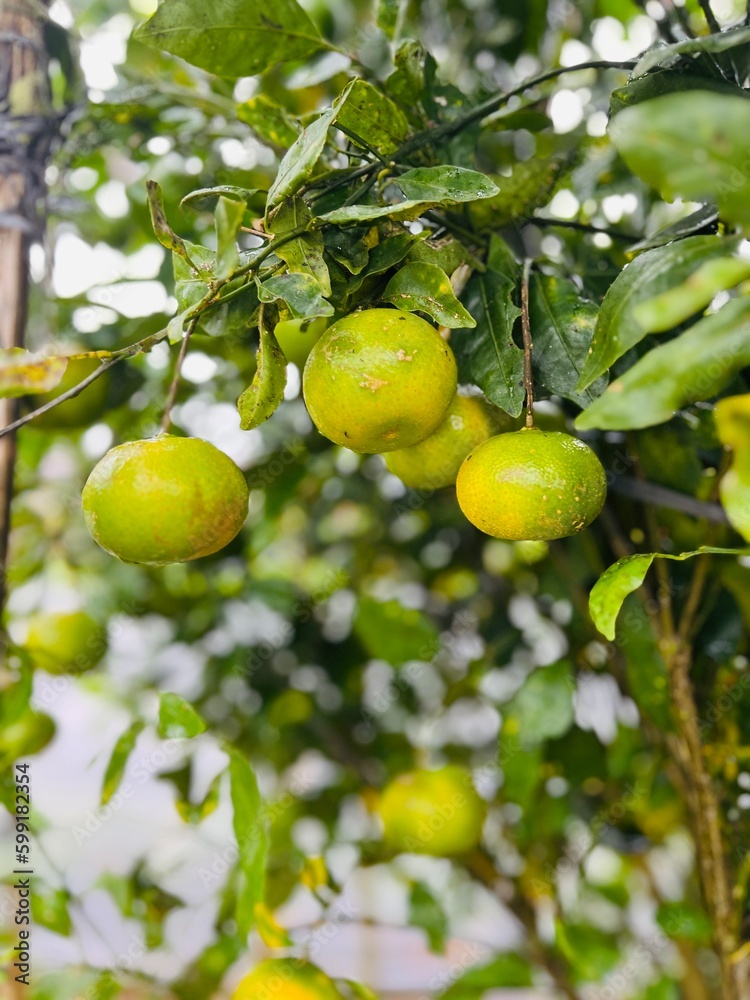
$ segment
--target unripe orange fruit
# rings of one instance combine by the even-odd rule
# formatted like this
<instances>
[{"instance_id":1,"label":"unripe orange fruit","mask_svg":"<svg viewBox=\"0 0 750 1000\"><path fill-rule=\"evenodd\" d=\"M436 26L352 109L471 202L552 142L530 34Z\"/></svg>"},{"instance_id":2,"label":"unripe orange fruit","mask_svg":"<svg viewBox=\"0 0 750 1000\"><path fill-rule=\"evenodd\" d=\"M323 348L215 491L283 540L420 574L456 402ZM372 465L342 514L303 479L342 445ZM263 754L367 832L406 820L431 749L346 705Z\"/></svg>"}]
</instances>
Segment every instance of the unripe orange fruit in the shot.
<instances>
[{"instance_id":1,"label":"unripe orange fruit","mask_svg":"<svg viewBox=\"0 0 750 1000\"><path fill-rule=\"evenodd\" d=\"M414 489L438 489L454 484L460 467L466 457L474 448L499 430L497 418L488 404L480 397L467 397L456 395L445 418L434 432L416 445L387 453L385 459L389 471L400 478L405 485Z\"/></svg>"},{"instance_id":2,"label":"unripe orange fruit","mask_svg":"<svg viewBox=\"0 0 750 1000\"><path fill-rule=\"evenodd\" d=\"M232 1000L343 1000L342 994L331 979L313 964L302 959L286 958L279 958L261 961L251 973L240 982L233 995Z\"/></svg>"},{"instance_id":3,"label":"unripe orange fruit","mask_svg":"<svg viewBox=\"0 0 750 1000\"><path fill-rule=\"evenodd\" d=\"M153 439L128 442L109 451L93 470L83 490L83 507L86 523L94 539L108 552L127 562L159 565L190 560L216 552L228 544L239 532L247 516L249 493L243 474L230 458L211 444L200 439L161 435Z\"/></svg>"},{"instance_id":4,"label":"unripe orange fruit","mask_svg":"<svg viewBox=\"0 0 750 1000\"><path fill-rule=\"evenodd\" d=\"M600 512L606 496L606 477L598 458L585 443L565 433L526 429L493 437L474 449L461 466L456 485L458 503L467 519L487 534L507 540L551 540L575 534L587 526Z\"/></svg>"},{"instance_id":5,"label":"unripe orange fruit","mask_svg":"<svg viewBox=\"0 0 750 1000\"><path fill-rule=\"evenodd\" d=\"M319 431L335 443L361 453L388 452L413 445L430 435L444 419L456 391L457 369L452 352L435 328L418 316L395 309L373 309L351 314L329 327L312 349L304 370L303 391L309 413Z\"/></svg>"},{"instance_id":6,"label":"unripe orange fruit","mask_svg":"<svg viewBox=\"0 0 750 1000\"><path fill-rule=\"evenodd\" d=\"M106 651L106 631L84 611L39 613L29 619L25 647L31 655L34 665L50 673L82 673L94 667Z\"/></svg>"},{"instance_id":7,"label":"unripe orange fruit","mask_svg":"<svg viewBox=\"0 0 750 1000\"><path fill-rule=\"evenodd\" d=\"M323 317L311 320L295 319L284 320L276 324L273 332L288 362L294 363L298 368L302 369L313 347L328 326L328 319Z\"/></svg>"},{"instance_id":8,"label":"unripe orange fruit","mask_svg":"<svg viewBox=\"0 0 750 1000\"><path fill-rule=\"evenodd\" d=\"M473 786L469 772L460 766L450 765L436 770L418 770L400 775L385 788L379 804L379 812L383 825L385 842L394 850L442 857L466 852L479 844L487 808Z\"/></svg>"}]
</instances>

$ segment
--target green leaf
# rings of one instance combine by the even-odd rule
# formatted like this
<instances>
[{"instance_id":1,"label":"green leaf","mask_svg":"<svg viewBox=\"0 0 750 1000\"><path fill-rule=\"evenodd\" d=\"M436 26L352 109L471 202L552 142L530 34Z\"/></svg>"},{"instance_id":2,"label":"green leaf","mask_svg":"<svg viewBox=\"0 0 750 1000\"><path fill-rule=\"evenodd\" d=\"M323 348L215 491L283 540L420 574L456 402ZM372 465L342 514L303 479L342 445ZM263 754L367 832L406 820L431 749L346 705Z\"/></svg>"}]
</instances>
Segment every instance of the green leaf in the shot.
<instances>
[{"instance_id":1,"label":"green leaf","mask_svg":"<svg viewBox=\"0 0 750 1000\"><path fill-rule=\"evenodd\" d=\"M659 230L650 237L640 241L629 248L630 254L662 246L695 234L703 229L716 226L718 222L718 214L712 206L702 206L701 208L673 224Z\"/></svg>"},{"instance_id":2,"label":"green leaf","mask_svg":"<svg viewBox=\"0 0 750 1000\"><path fill-rule=\"evenodd\" d=\"M580 392L606 372L615 362L649 333L649 328L638 321L636 309L641 303L682 285L709 259L730 259L737 253L740 241L708 235L691 237L643 253L623 269L609 288L600 309L589 355L578 386ZM703 304L708 306L713 296L709 295Z\"/></svg>"},{"instance_id":3,"label":"green leaf","mask_svg":"<svg viewBox=\"0 0 750 1000\"><path fill-rule=\"evenodd\" d=\"M391 40L398 20L399 5L399 0L377 0L377 10L376 17L378 26Z\"/></svg>"},{"instance_id":4,"label":"green leaf","mask_svg":"<svg viewBox=\"0 0 750 1000\"><path fill-rule=\"evenodd\" d=\"M222 287L218 304L203 314L198 327L198 331L214 336L244 336L249 330L253 311L257 303L256 284L245 276L239 276ZM175 295L181 312L174 318L176 339L182 339L181 325L190 309L202 299L208 290L208 283L214 276L215 252L197 244L186 243L192 261L192 265L177 255L173 255L173 266L175 281ZM246 265L259 250L240 253L240 263ZM243 288L244 292L224 303L220 299Z\"/></svg>"},{"instance_id":5,"label":"green leaf","mask_svg":"<svg viewBox=\"0 0 750 1000\"><path fill-rule=\"evenodd\" d=\"M499 193L499 188L487 175L461 167L442 165L443 166L417 168L409 170L397 178L396 182L407 199L427 201L441 205L453 205L489 198Z\"/></svg>"},{"instance_id":6,"label":"green leaf","mask_svg":"<svg viewBox=\"0 0 750 1000\"><path fill-rule=\"evenodd\" d=\"M444 992L439 994L440 1000L480 1000L491 990L498 988L521 988L533 986L533 971L527 959L513 951L495 956L489 963L470 968Z\"/></svg>"},{"instance_id":7,"label":"green leaf","mask_svg":"<svg viewBox=\"0 0 750 1000\"><path fill-rule=\"evenodd\" d=\"M557 919L556 924L556 946L571 965L577 976L586 981L598 983L613 969L622 956L617 935L587 924L567 922Z\"/></svg>"},{"instance_id":8,"label":"green leaf","mask_svg":"<svg viewBox=\"0 0 750 1000\"><path fill-rule=\"evenodd\" d=\"M670 341L653 349L617 380L576 419L577 429L633 429L647 427L669 420L682 407L711 398L723 388L734 374L750 363L750 339L745 328L750 317L750 296L744 296L730 301L717 312L702 319L684 333Z\"/></svg>"},{"instance_id":9,"label":"green leaf","mask_svg":"<svg viewBox=\"0 0 750 1000\"><path fill-rule=\"evenodd\" d=\"M369 251L367 264L349 284L348 289L349 294L356 292L367 278L371 278L384 273L401 262L411 251L415 246L422 242L421 236L409 233L401 233L384 240Z\"/></svg>"},{"instance_id":10,"label":"green leaf","mask_svg":"<svg viewBox=\"0 0 750 1000\"><path fill-rule=\"evenodd\" d=\"M406 608L396 600L381 602L368 597L360 597L353 631L371 658L384 660L397 667L411 660L431 661L440 649L438 634L432 622L418 610Z\"/></svg>"},{"instance_id":11,"label":"green leaf","mask_svg":"<svg viewBox=\"0 0 750 1000\"><path fill-rule=\"evenodd\" d=\"M415 262L404 264L389 281L383 294L383 299L395 305L402 310L412 312L419 311L427 314L439 325L449 328L473 328L477 323L461 304L456 297L448 277L442 269L432 264Z\"/></svg>"},{"instance_id":12,"label":"green leaf","mask_svg":"<svg viewBox=\"0 0 750 1000\"><path fill-rule=\"evenodd\" d=\"M171 229L167 220L161 188L159 184L149 179L146 183L147 191L147 196L153 231L159 242L166 248L185 260L192 267L192 262L189 256L186 243Z\"/></svg>"},{"instance_id":13,"label":"green leaf","mask_svg":"<svg viewBox=\"0 0 750 1000\"><path fill-rule=\"evenodd\" d=\"M268 193L268 206L269 210L297 192L310 177L324 149L329 128L335 120L340 106L336 105L321 114L316 120L303 131L285 155L280 163L277 175Z\"/></svg>"},{"instance_id":14,"label":"green leaf","mask_svg":"<svg viewBox=\"0 0 750 1000\"><path fill-rule=\"evenodd\" d=\"M211 4L200 0L162 0L153 16L135 30L134 36L137 40L182 58L192 64L217 75L234 78L255 75L280 62L307 58L322 47L323 43L312 21L295 0L259 0L249 3L244 0L212 0Z\"/></svg>"},{"instance_id":15,"label":"green leaf","mask_svg":"<svg viewBox=\"0 0 750 1000\"><path fill-rule=\"evenodd\" d=\"M175 739L192 738L206 731L206 724L194 707L177 694L167 692L160 695L158 726L157 730L160 737L167 739Z\"/></svg>"},{"instance_id":16,"label":"green leaf","mask_svg":"<svg viewBox=\"0 0 750 1000\"><path fill-rule=\"evenodd\" d=\"M356 276L361 273L368 263L369 259L369 250L364 240L367 229L363 228L340 229L335 227L330 227L326 232L323 239L326 250L333 259L344 267L351 274Z\"/></svg>"},{"instance_id":17,"label":"green leaf","mask_svg":"<svg viewBox=\"0 0 750 1000\"><path fill-rule=\"evenodd\" d=\"M310 275L314 278L324 295L328 297L331 293L330 275L323 254L324 246L323 235L316 231L311 231L295 239L282 243L276 248L276 255L286 263L290 272ZM267 227L278 239L309 225L312 220L310 210L301 198L286 200L271 216Z\"/></svg>"},{"instance_id":18,"label":"green leaf","mask_svg":"<svg viewBox=\"0 0 750 1000\"><path fill-rule=\"evenodd\" d=\"M356 79L341 107L336 124L355 133L368 145L386 156L400 147L409 132L409 125L405 115L392 100L364 80Z\"/></svg>"},{"instance_id":19,"label":"green leaf","mask_svg":"<svg viewBox=\"0 0 750 1000\"><path fill-rule=\"evenodd\" d=\"M40 892L37 888L32 894L31 899L32 916L35 923L63 936L70 936L72 929L72 924L68 910L70 899L69 893L64 890L57 890L47 893Z\"/></svg>"},{"instance_id":20,"label":"green leaf","mask_svg":"<svg viewBox=\"0 0 750 1000\"><path fill-rule=\"evenodd\" d=\"M575 687L570 665L566 660L553 665L534 669L519 690L505 707L507 714L517 721L521 746L535 746L547 739L562 736L570 729L574 719L573 695Z\"/></svg>"},{"instance_id":21,"label":"green leaf","mask_svg":"<svg viewBox=\"0 0 750 1000\"><path fill-rule=\"evenodd\" d=\"M258 426L270 417L282 402L286 383L286 360L273 333L261 322L259 336L259 348L257 354L257 368L251 384L239 397L237 405L243 430L249 430Z\"/></svg>"},{"instance_id":22,"label":"green leaf","mask_svg":"<svg viewBox=\"0 0 750 1000\"><path fill-rule=\"evenodd\" d=\"M594 400L606 388L606 379L602 378L581 393L576 390L592 339L599 308L592 302L581 297L575 284L568 279L534 273L531 277L529 308L534 350L533 359L535 379L550 392L570 400L583 407Z\"/></svg>"},{"instance_id":23,"label":"green leaf","mask_svg":"<svg viewBox=\"0 0 750 1000\"><path fill-rule=\"evenodd\" d=\"M562 161L558 159L536 157L530 160L515 164L509 178L495 173L491 176L498 189L498 194L490 198L469 206L469 216L474 226L480 230L492 230L510 223L516 218L528 215L535 209L547 203L563 167Z\"/></svg>"},{"instance_id":24,"label":"green leaf","mask_svg":"<svg viewBox=\"0 0 750 1000\"><path fill-rule=\"evenodd\" d=\"M229 277L238 267L240 262L239 251L237 244L237 236L244 217L246 206L244 202L221 196L218 201L215 211L215 220L217 240L217 250L215 274L217 278L222 279Z\"/></svg>"},{"instance_id":25,"label":"green leaf","mask_svg":"<svg viewBox=\"0 0 750 1000\"><path fill-rule=\"evenodd\" d=\"M735 85L722 80L677 71L666 71L662 70L644 77L632 80L626 85L613 91L610 97L610 115L613 116L625 108L672 93L699 90L708 91L735 96L742 96L744 92Z\"/></svg>"},{"instance_id":26,"label":"green leaf","mask_svg":"<svg viewBox=\"0 0 750 1000\"><path fill-rule=\"evenodd\" d=\"M219 185L214 187L194 190L182 198L180 208L189 208L196 211L214 211L220 198L225 197L231 200L249 203L259 195L264 193L256 189L248 189L233 185Z\"/></svg>"},{"instance_id":27,"label":"green leaf","mask_svg":"<svg viewBox=\"0 0 750 1000\"><path fill-rule=\"evenodd\" d=\"M634 319L643 328L651 332L663 332L671 329L706 307L719 291L730 289L750 276L750 259L730 258L711 259L704 263L681 284L637 305L634 310Z\"/></svg>"},{"instance_id":28,"label":"green leaf","mask_svg":"<svg viewBox=\"0 0 750 1000\"><path fill-rule=\"evenodd\" d=\"M651 49L643 55L632 71L633 80L642 77L657 67L669 67L677 63L682 56L709 53L719 53L750 42L750 27L734 27L715 34L685 40L672 44Z\"/></svg>"},{"instance_id":29,"label":"green leaf","mask_svg":"<svg viewBox=\"0 0 750 1000\"><path fill-rule=\"evenodd\" d=\"M18 397L31 393L44 393L56 387L60 382L68 364L67 357L45 356L38 355L18 347L0 349L0 398L9 398Z\"/></svg>"},{"instance_id":30,"label":"green leaf","mask_svg":"<svg viewBox=\"0 0 750 1000\"><path fill-rule=\"evenodd\" d=\"M296 141L302 130L298 122L283 108L276 104L262 93L237 106L237 113L239 120L249 125L260 139L285 151Z\"/></svg>"},{"instance_id":31,"label":"green leaf","mask_svg":"<svg viewBox=\"0 0 750 1000\"><path fill-rule=\"evenodd\" d=\"M323 296L323 292L319 283L313 276L307 273L287 273L270 278L258 285L259 298L261 302L272 302L280 299L286 302L293 317L310 319L321 316L331 316L335 309Z\"/></svg>"},{"instance_id":32,"label":"green leaf","mask_svg":"<svg viewBox=\"0 0 750 1000\"><path fill-rule=\"evenodd\" d=\"M710 201L718 206L722 218L746 225L750 220L750 176L746 168L750 152L750 103L746 98L729 96L703 91L692 91L660 97L621 111L611 123L609 131L612 141L631 170L668 200L678 197L696 201Z\"/></svg>"},{"instance_id":33,"label":"green leaf","mask_svg":"<svg viewBox=\"0 0 750 1000\"><path fill-rule=\"evenodd\" d=\"M400 221L416 219L436 203L420 200L406 200L396 203L382 206L372 205L353 205L335 209L318 217L319 221L330 224L343 225L358 223L365 223L387 218Z\"/></svg>"},{"instance_id":34,"label":"green leaf","mask_svg":"<svg viewBox=\"0 0 750 1000\"><path fill-rule=\"evenodd\" d=\"M718 436L723 445L732 450L732 462L719 483L720 498L731 524L745 540L750 540L750 394L721 399L717 404L714 414Z\"/></svg>"},{"instance_id":35,"label":"green leaf","mask_svg":"<svg viewBox=\"0 0 750 1000\"><path fill-rule=\"evenodd\" d=\"M671 939L681 939L693 941L705 946L710 945L712 937L712 924L706 913L697 907L683 902L670 902L660 904L656 917L656 922Z\"/></svg>"},{"instance_id":36,"label":"green leaf","mask_svg":"<svg viewBox=\"0 0 750 1000\"><path fill-rule=\"evenodd\" d=\"M625 598L640 587L654 559L659 558L681 561L703 554L746 555L748 550L719 548L707 546L703 546L696 550L679 554L656 553L638 554L621 559L606 570L593 587L589 599L589 608L592 620L599 631L609 640L614 640L616 621Z\"/></svg>"},{"instance_id":37,"label":"green leaf","mask_svg":"<svg viewBox=\"0 0 750 1000\"><path fill-rule=\"evenodd\" d=\"M513 341L513 327L521 312L512 299L518 277L518 268L508 248L499 237L493 236L490 246L486 272L471 279L463 296L467 309L476 321L476 330L472 333L463 331L452 337L451 342L459 367L459 377L461 382L473 382L481 388L489 400L515 418L522 412L525 396L523 385L523 352Z\"/></svg>"},{"instance_id":38,"label":"green leaf","mask_svg":"<svg viewBox=\"0 0 750 1000\"><path fill-rule=\"evenodd\" d=\"M449 927L449 922L444 910L427 885L421 882L416 882L411 886L409 921L410 926L421 928L426 932L430 948L434 952L439 954L443 952Z\"/></svg>"},{"instance_id":39,"label":"green leaf","mask_svg":"<svg viewBox=\"0 0 750 1000\"><path fill-rule=\"evenodd\" d=\"M117 740L107 765L103 781L100 799L100 804L105 805L112 797L119 786L126 768L129 756L134 748L138 737L144 728L144 723L138 719Z\"/></svg>"},{"instance_id":40,"label":"green leaf","mask_svg":"<svg viewBox=\"0 0 750 1000\"><path fill-rule=\"evenodd\" d=\"M21 718L29 709L33 686L33 672L29 662L23 662L18 679L4 687L0 701L0 732L4 731Z\"/></svg>"},{"instance_id":41,"label":"green leaf","mask_svg":"<svg viewBox=\"0 0 750 1000\"><path fill-rule=\"evenodd\" d=\"M244 939L255 922L255 906L263 901L265 876L268 848L268 836L263 814L263 805L254 771L243 755L232 747L228 747L231 801L233 808L233 826L239 852L239 864L242 884L237 896L236 915L239 935Z\"/></svg>"}]
</instances>

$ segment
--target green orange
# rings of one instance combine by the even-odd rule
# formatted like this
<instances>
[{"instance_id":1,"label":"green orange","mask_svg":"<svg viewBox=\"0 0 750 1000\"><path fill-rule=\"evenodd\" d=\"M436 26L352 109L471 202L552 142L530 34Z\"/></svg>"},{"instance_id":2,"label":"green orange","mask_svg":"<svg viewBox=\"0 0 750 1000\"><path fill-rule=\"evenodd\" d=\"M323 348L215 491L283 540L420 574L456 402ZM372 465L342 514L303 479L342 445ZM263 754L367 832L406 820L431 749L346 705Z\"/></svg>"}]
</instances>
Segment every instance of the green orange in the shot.
<instances>
[{"instance_id":1,"label":"green orange","mask_svg":"<svg viewBox=\"0 0 750 1000\"><path fill-rule=\"evenodd\" d=\"M455 483L460 466L470 451L499 430L498 418L491 407L480 397L468 397L456 395L444 420L432 434L417 444L407 448L387 453L385 460L389 471L400 478L406 486L415 489L439 489Z\"/></svg>"},{"instance_id":2,"label":"green orange","mask_svg":"<svg viewBox=\"0 0 750 1000\"><path fill-rule=\"evenodd\" d=\"M286 958L266 959L259 963L251 973L241 980L232 996L232 1000L303 1000L342 1000L342 994L331 979L317 967L303 959Z\"/></svg>"},{"instance_id":3,"label":"green orange","mask_svg":"<svg viewBox=\"0 0 750 1000\"><path fill-rule=\"evenodd\" d=\"M200 439L161 435L152 439L135 441L120 445L109 451L93 470L83 490L83 508L87 527L100 546L123 561L158 565L190 560L216 552L228 544L239 532L247 516L248 489L242 472L230 458L211 444Z\"/></svg>"},{"instance_id":4,"label":"green orange","mask_svg":"<svg viewBox=\"0 0 750 1000\"><path fill-rule=\"evenodd\" d=\"M428 437L444 419L455 395L457 382L456 364L451 350L433 326L417 316L395 309L373 309L351 314L329 327L312 349L304 370L303 391L309 413L319 431L335 443L361 453L387 452L411 446Z\"/></svg>"},{"instance_id":5,"label":"green orange","mask_svg":"<svg viewBox=\"0 0 750 1000\"><path fill-rule=\"evenodd\" d=\"M274 334L288 362L294 363L298 368L302 369L313 347L327 327L329 320L324 317L313 320L291 319L279 322L274 329Z\"/></svg>"},{"instance_id":6,"label":"green orange","mask_svg":"<svg viewBox=\"0 0 750 1000\"><path fill-rule=\"evenodd\" d=\"M480 842L486 811L485 803L477 794L468 771L459 766L449 765L436 770L418 770L402 774L392 781L385 789L379 802L379 812L383 825L385 841L393 850L441 857L464 853Z\"/></svg>"},{"instance_id":7,"label":"green orange","mask_svg":"<svg viewBox=\"0 0 750 1000\"><path fill-rule=\"evenodd\" d=\"M31 655L34 665L50 673L80 673L95 667L106 650L106 631L84 611L62 613L56 612L36 614L29 619L25 647Z\"/></svg>"},{"instance_id":8,"label":"green orange","mask_svg":"<svg viewBox=\"0 0 750 1000\"><path fill-rule=\"evenodd\" d=\"M600 512L606 496L606 476L597 456L585 443L565 433L525 429L490 438L473 450L461 466L456 485L458 503L467 519L487 534L506 540L551 540L575 534L587 526Z\"/></svg>"}]
</instances>

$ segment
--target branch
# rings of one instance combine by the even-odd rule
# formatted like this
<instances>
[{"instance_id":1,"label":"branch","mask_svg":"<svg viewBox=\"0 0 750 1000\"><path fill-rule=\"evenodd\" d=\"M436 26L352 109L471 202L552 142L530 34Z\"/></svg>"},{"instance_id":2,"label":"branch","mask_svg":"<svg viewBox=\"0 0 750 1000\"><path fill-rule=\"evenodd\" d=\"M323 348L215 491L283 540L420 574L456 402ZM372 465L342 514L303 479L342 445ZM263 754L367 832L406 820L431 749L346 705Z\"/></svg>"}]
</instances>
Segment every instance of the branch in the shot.
<instances>
[{"instance_id":1,"label":"branch","mask_svg":"<svg viewBox=\"0 0 750 1000\"><path fill-rule=\"evenodd\" d=\"M533 347L529 313L529 279L532 262L528 257L524 262L521 285L522 327L524 359L523 372L523 379L526 397L526 416L525 425L528 430L534 427L533 411L534 407L534 394L532 360L532 351Z\"/></svg>"},{"instance_id":2,"label":"branch","mask_svg":"<svg viewBox=\"0 0 750 1000\"><path fill-rule=\"evenodd\" d=\"M709 0L699 0L699 4L708 24L709 28L712 33L720 33L722 29L712 10Z\"/></svg>"},{"instance_id":3,"label":"branch","mask_svg":"<svg viewBox=\"0 0 750 1000\"><path fill-rule=\"evenodd\" d=\"M541 226L567 228L589 233L606 235L614 240L621 240L627 242L635 242L643 238L638 235L624 231L607 228L572 220L561 220L538 216L526 216L525 220L529 223Z\"/></svg>"},{"instance_id":4,"label":"branch","mask_svg":"<svg viewBox=\"0 0 750 1000\"><path fill-rule=\"evenodd\" d=\"M726 513L718 503L707 502L658 484L626 476L617 476L608 486L610 491L648 505L673 510L717 524L729 524Z\"/></svg>"}]
</instances>

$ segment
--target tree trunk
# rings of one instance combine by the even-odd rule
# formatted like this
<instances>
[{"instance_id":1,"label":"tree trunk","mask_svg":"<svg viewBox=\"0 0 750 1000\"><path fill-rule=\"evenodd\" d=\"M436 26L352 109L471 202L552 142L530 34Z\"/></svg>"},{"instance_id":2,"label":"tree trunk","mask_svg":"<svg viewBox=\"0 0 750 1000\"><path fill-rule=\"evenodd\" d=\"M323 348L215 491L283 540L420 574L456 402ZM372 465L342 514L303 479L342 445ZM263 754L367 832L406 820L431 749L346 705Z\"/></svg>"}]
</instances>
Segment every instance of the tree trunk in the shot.
<instances>
[{"instance_id":1,"label":"tree trunk","mask_svg":"<svg viewBox=\"0 0 750 1000\"><path fill-rule=\"evenodd\" d=\"M0 0L0 350L23 345L28 292L28 252L31 241L38 231L38 208L44 189L44 171L54 132L47 71L47 56L43 35L45 5L24 0ZM0 439L0 611L4 603L15 450L14 434ZM17 413L15 400L0 399L0 427L12 421Z\"/></svg>"}]
</instances>

